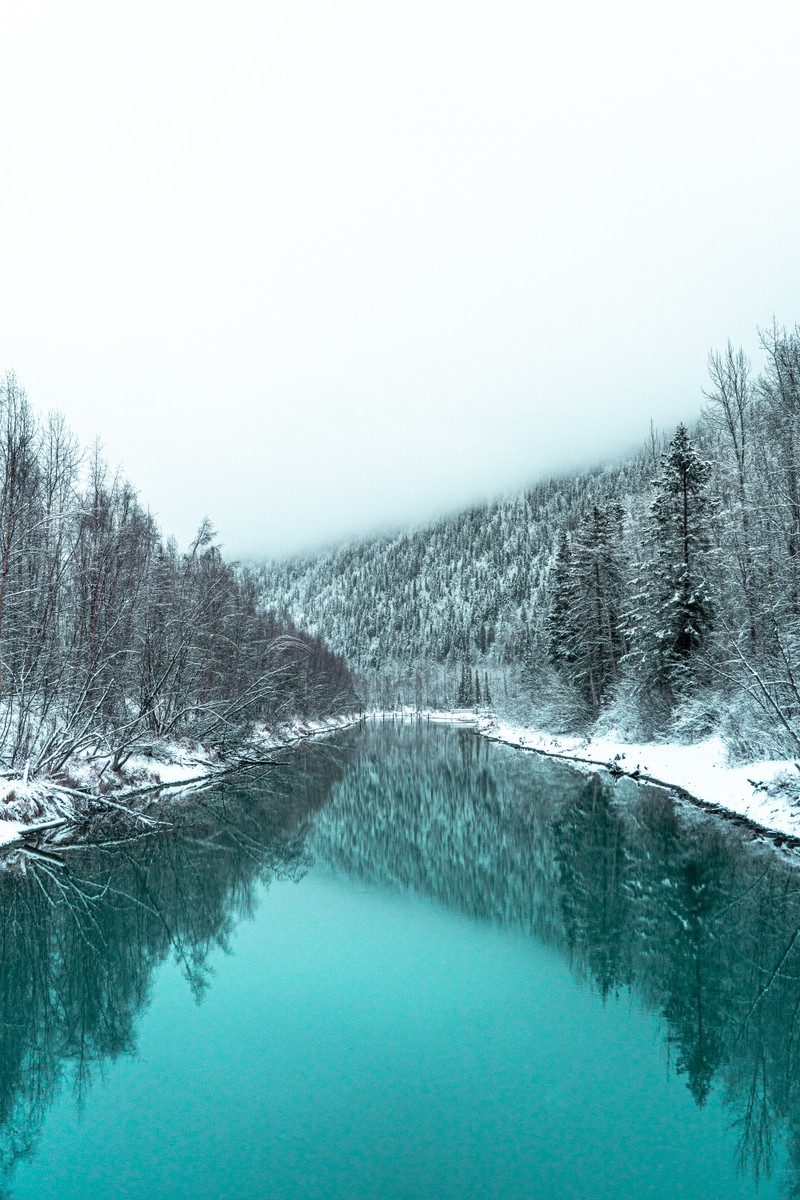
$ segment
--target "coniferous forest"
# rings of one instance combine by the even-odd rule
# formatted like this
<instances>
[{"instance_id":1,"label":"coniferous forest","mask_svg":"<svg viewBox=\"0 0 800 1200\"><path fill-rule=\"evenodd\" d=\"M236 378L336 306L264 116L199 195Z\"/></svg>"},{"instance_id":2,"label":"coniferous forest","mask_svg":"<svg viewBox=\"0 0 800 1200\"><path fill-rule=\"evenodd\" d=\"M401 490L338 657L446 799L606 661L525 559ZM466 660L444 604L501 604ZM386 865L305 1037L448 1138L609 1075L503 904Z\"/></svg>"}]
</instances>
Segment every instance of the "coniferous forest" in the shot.
<instances>
[{"instance_id":1,"label":"coniferous forest","mask_svg":"<svg viewBox=\"0 0 800 1200\"><path fill-rule=\"evenodd\" d=\"M13 375L0 384L0 762L10 770L28 763L30 772L57 775L72 756L86 751L118 768L132 752L158 739L188 736L218 748L232 749L255 720L274 724L293 716L320 716L350 708L354 700L352 681L343 661L316 639L262 609L255 577L223 560L210 523L204 518L190 547L181 553L173 540L166 540L129 483L109 470L98 449L83 453L60 414L38 419Z\"/></svg>"},{"instance_id":2,"label":"coniferous forest","mask_svg":"<svg viewBox=\"0 0 800 1200\"><path fill-rule=\"evenodd\" d=\"M736 755L796 754L800 748L800 331L773 325L760 333L762 359L756 367L733 345L709 355L709 374L697 423L650 436L638 455L579 474L546 480L516 496L481 505L421 528L334 548L317 556L260 564L256 570L264 601L288 618L324 637L360 674L363 693L372 704L486 707L557 732L616 727L626 737L697 737L720 731Z\"/></svg>"}]
</instances>

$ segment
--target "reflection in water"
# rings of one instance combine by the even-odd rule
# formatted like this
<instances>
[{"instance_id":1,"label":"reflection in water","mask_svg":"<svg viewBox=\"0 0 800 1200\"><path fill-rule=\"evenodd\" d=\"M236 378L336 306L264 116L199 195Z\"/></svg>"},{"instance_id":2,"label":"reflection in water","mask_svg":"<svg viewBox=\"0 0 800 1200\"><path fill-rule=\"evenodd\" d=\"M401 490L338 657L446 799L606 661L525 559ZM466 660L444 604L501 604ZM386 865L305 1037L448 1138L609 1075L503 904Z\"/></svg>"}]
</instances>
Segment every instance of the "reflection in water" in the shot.
<instances>
[{"instance_id":1,"label":"reflection in water","mask_svg":"<svg viewBox=\"0 0 800 1200\"><path fill-rule=\"evenodd\" d=\"M565 950L578 974L590 980L602 997L628 990L646 1008L662 1015L669 1061L702 1107L713 1085L721 1090L737 1131L739 1164L757 1177L772 1171L775 1134L788 1132L787 1196L800 1197L800 877L797 860L658 791L584 776L553 761L537 760L458 730L378 726L318 817L311 845L314 856L351 875L422 892L474 915L519 928Z\"/></svg>"},{"instance_id":2,"label":"reflection in water","mask_svg":"<svg viewBox=\"0 0 800 1200\"><path fill-rule=\"evenodd\" d=\"M137 1017L147 1002L154 972L167 956L174 955L198 1001L211 984L209 954L226 945L239 919L251 913L259 885L274 878L300 878L312 859L350 877L419 892L476 918L520 930L561 950L602 999L624 992L662 1018L667 1058L701 1107L713 1088L723 1096L737 1131L740 1164L756 1176L772 1169L775 1143L788 1139L787 1195L800 1197L800 1070L798 1028L800 1009L800 893L797 860L656 792L623 780L614 785L445 727L385 725L307 750L286 770L217 789L186 809L180 829L128 842L69 852L67 870L42 860L0 875L0 1026L0 1161L7 1180L14 1163L32 1152L49 1105L67 1081L81 1094L102 1062L135 1051Z\"/></svg>"},{"instance_id":3,"label":"reflection in water","mask_svg":"<svg viewBox=\"0 0 800 1200\"><path fill-rule=\"evenodd\" d=\"M291 771L264 773L255 781L220 787L191 803L177 830L65 853L66 869L42 860L24 860L22 870L0 872L0 1169L7 1181L15 1162L33 1152L44 1116L67 1076L80 1097L103 1062L135 1051L137 1017L146 1004L154 971L167 956L174 956L199 1002L210 983L209 955L215 948L225 948L238 921L252 914L257 887L275 878L300 878L309 863L304 847L308 820L341 773L348 754L346 745L313 747L293 757Z\"/></svg>"}]
</instances>

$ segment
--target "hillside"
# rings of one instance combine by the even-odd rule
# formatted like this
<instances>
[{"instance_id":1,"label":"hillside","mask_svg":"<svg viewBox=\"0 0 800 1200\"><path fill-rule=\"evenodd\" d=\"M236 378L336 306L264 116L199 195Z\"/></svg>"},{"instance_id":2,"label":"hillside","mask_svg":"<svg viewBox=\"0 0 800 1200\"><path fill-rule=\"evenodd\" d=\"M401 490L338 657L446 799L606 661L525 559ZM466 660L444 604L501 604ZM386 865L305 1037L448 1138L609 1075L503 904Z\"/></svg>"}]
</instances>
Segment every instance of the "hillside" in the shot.
<instances>
[{"instance_id":1,"label":"hillside","mask_svg":"<svg viewBox=\"0 0 800 1200\"><path fill-rule=\"evenodd\" d=\"M626 737L693 737L721 732L734 754L757 757L800 753L800 330L773 325L761 333L763 361L757 374L743 353L731 347L711 355L704 406L696 426L667 432L627 462L540 483L517 496L485 504L417 529L349 544L315 556L257 565L262 603L326 639L361 676L362 699L373 705L491 706L514 718L558 731L616 728Z\"/></svg>"},{"instance_id":2,"label":"hillside","mask_svg":"<svg viewBox=\"0 0 800 1200\"><path fill-rule=\"evenodd\" d=\"M266 605L326 641L360 675L366 701L383 707L410 704L444 707L457 703L465 661L477 672L482 693L488 677L490 693L509 694L542 629L542 616L548 604L548 586L561 532L576 530L586 509L641 494L653 472L652 449L632 461L574 476L547 480L516 495L474 507L419 528L338 546L319 555L260 563L254 568Z\"/></svg>"}]
</instances>

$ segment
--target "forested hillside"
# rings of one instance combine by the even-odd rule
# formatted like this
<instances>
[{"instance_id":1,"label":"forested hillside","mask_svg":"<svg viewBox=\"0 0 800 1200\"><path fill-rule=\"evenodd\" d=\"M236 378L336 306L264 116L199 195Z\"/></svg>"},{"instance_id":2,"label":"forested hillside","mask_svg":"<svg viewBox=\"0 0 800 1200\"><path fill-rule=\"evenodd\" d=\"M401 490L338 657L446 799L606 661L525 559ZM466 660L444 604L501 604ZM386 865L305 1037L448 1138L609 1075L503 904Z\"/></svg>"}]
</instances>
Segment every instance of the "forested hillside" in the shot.
<instances>
[{"instance_id":1,"label":"forested hillside","mask_svg":"<svg viewBox=\"0 0 800 1200\"><path fill-rule=\"evenodd\" d=\"M13 375L0 382L0 764L10 769L28 762L31 772L58 773L71 756L86 750L117 768L134 749L156 738L190 735L211 745L231 747L253 721L277 722L295 714L314 716L342 710L353 702L352 680L343 662L316 639L260 608L256 580L223 561L207 519L185 554L164 537L128 482L111 473L97 450L84 455L59 414L38 421Z\"/></svg>"},{"instance_id":2,"label":"forested hillside","mask_svg":"<svg viewBox=\"0 0 800 1200\"><path fill-rule=\"evenodd\" d=\"M331 643L363 677L364 696L374 704L490 705L521 719L560 730L614 725L630 736L697 736L720 729L740 753L800 751L800 333L774 325L761 336L763 359L759 373L732 345L709 358L709 380L697 424L656 436L630 461L538 485L515 497L480 506L420 529L339 547L318 556L260 565L258 575L265 602Z\"/></svg>"},{"instance_id":3,"label":"forested hillside","mask_svg":"<svg viewBox=\"0 0 800 1200\"><path fill-rule=\"evenodd\" d=\"M652 472L645 454L629 463L575 477L547 481L516 496L475 507L422 528L340 546L318 556L265 563L255 568L267 603L311 631L322 633L360 675L369 700L384 707L403 702L444 706L473 702L477 671L482 701L487 679L490 693L513 689L518 667L529 660L547 602L549 578L560 532L575 530L585 510L640 491ZM465 662L470 668L470 696L461 696Z\"/></svg>"}]
</instances>

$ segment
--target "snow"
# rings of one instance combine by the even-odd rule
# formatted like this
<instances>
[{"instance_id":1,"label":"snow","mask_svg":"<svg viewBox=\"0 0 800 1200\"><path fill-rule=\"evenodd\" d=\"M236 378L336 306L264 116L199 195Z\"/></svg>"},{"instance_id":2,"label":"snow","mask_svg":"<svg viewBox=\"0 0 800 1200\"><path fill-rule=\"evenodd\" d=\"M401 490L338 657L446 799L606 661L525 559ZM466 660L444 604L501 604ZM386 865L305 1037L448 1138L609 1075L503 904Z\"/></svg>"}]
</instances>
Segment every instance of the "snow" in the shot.
<instances>
[{"instance_id":1,"label":"snow","mask_svg":"<svg viewBox=\"0 0 800 1200\"><path fill-rule=\"evenodd\" d=\"M123 785L115 795L124 796L127 784L129 790L148 786L181 787L206 781L216 773L236 767L237 757L227 759L219 754L192 743L165 740L156 744L151 753L132 755L122 767ZM329 735L352 725L355 719L349 715L318 720L295 719L285 725L271 728L259 727L252 731L244 759L291 746L310 737ZM89 760L86 767L89 777L96 765Z\"/></svg>"},{"instance_id":2,"label":"snow","mask_svg":"<svg viewBox=\"0 0 800 1200\"><path fill-rule=\"evenodd\" d=\"M626 773L637 773L643 779L686 791L693 798L746 818L767 831L800 839L800 767L792 760L775 760L729 765L724 743L718 737L692 744L673 742L630 743L611 734L601 737L566 737L508 723L470 710L442 711L408 709L370 714L373 719L419 719L471 727L487 738L526 750L564 757L586 771L615 767ZM126 762L119 788L110 794L119 799L144 787L190 788L208 781L217 773L237 764L195 745L177 742L162 742L149 754L134 755ZM0 780L0 807L10 818L24 814L29 820L0 819L0 846L15 842L30 823L58 812L50 812L49 794L58 789L44 781ZM263 756L307 739L334 734L357 723L358 717L344 716L315 721L296 719L279 728L255 730L250 752ZM103 764L87 759L69 764L70 777L84 789L96 790Z\"/></svg>"},{"instance_id":3,"label":"snow","mask_svg":"<svg viewBox=\"0 0 800 1200\"><path fill-rule=\"evenodd\" d=\"M296 719L284 725L271 728L263 727L254 731L251 738L251 749L259 754L265 754L292 746L309 738L317 739L333 735L360 723L360 716L346 714L341 716L315 720L309 719Z\"/></svg>"},{"instance_id":4,"label":"snow","mask_svg":"<svg viewBox=\"0 0 800 1200\"><path fill-rule=\"evenodd\" d=\"M279 727L254 729L244 755L227 758L196 743L162 740L153 745L149 751L132 755L116 775L109 776L109 759L85 754L71 759L63 768L72 788L79 789L78 800L85 808L93 796L124 801L126 797L163 788L191 790L210 781L221 772L234 769L244 761L261 758L310 738L318 738L338 732L358 722L352 714L319 720L295 719ZM77 820L80 808L75 804L76 792L45 778L29 781L26 776L0 779L0 846L14 844L24 830L40 821L62 816ZM109 777L114 781L113 790L106 790Z\"/></svg>"},{"instance_id":5,"label":"snow","mask_svg":"<svg viewBox=\"0 0 800 1200\"><path fill-rule=\"evenodd\" d=\"M466 709L449 711L406 709L390 713L372 713L372 719L414 717L433 722L469 726L489 739L518 748L572 760L579 769L593 770L613 768L671 788L681 789L694 799L744 818L769 832L800 839L800 766L793 760L768 760L732 765L728 762L726 746L720 738L710 738L699 743L663 742L630 743L613 733L600 737L567 737L508 723L495 717Z\"/></svg>"},{"instance_id":6,"label":"snow","mask_svg":"<svg viewBox=\"0 0 800 1200\"><path fill-rule=\"evenodd\" d=\"M0 846L16 842L19 838L21 834L26 828L26 824L21 822L9 820L0 820Z\"/></svg>"},{"instance_id":7,"label":"snow","mask_svg":"<svg viewBox=\"0 0 800 1200\"><path fill-rule=\"evenodd\" d=\"M672 787L684 789L692 797L748 819L764 829L779 834L800 838L800 769L793 760L768 760L733 766L728 763L726 747L720 738L712 738L693 744L670 742L628 743L611 735L594 738L564 737L509 724L493 718L477 718L480 732L491 739L525 749L586 761L577 765L600 767L615 767Z\"/></svg>"}]
</instances>

